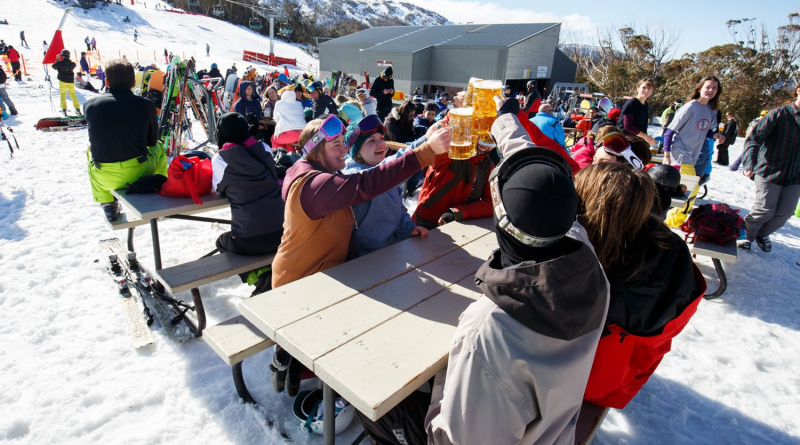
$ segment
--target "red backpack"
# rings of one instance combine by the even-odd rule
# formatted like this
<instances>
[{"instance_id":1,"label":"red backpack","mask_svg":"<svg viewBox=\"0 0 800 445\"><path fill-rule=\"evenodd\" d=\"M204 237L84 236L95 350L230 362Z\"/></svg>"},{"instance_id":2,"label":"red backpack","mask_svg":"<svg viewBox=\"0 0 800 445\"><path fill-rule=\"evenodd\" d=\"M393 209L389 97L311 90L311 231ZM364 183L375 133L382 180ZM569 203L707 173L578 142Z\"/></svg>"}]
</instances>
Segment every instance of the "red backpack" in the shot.
<instances>
[{"instance_id":1,"label":"red backpack","mask_svg":"<svg viewBox=\"0 0 800 445\"><path fill-rule=\"evenodd\" d=\"M693 209L688 219L680 228L687 233L687 238L693 233L696 239L715 243L721 245L725 245L738 239L741 228L745 225L741 216L727 204L722 203L720 204L704 204Z\"/></svg>"}]
</instances>

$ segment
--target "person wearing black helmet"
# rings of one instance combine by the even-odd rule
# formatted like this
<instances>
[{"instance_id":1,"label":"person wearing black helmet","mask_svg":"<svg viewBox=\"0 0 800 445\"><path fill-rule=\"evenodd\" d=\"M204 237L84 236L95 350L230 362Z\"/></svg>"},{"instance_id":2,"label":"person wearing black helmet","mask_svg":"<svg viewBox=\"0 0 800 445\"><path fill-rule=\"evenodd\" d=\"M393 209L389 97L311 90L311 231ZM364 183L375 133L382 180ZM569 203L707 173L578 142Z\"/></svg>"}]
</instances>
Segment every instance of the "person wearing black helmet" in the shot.
<instances>
[{"instance_id":1,"label":"person wearing black helmet","mask_svg":"<svg viewBox=\"0 0 800 445\"><path fill-rule=\"evenodd\" d=\"M218 67L217 63L213 63L210 65L210 69L208 73L208 74L210 78L222 78L222 75L218 68Z\"/></svg>"},{"instance_id":2,"label":"person wearing black helmet","mask_svg":"<svg viewBox=\"0 0 800 445\"><path fill-rule=\"evenodd\" d=\"M497 240L500 248L477 271L475 280L483 295L463 312L452 340L447 369L437 374L425 425L428 444L505 443L524 444L545 443L574 443L576 422L609 302L609 288L605 275L582 227L576 221L580 203L572 179L572 170L565 160L551 150L535 146L514 114L503 114L493 123L492 134L505 158L490 176Z\"/></svg>"},{"instance_id":3,"label":"person wearing black helmet","mask_svg":"<svg viewBox=\"0 0 800 445\"><path fill-rule=\"evenodd\" d=\"M59 82L60 102L62 112L66 117L67 109L66 96L68 92L70 95L76 114L81 115L81 107L75 91L74 80L74 72L76 65L70 58L70 54L69 50L65 49L57 56L57 60L51 67L57 71L57 78Z\"/></svg>"},{"instance_id":4,"label":"person wearing black helmet","mask_svg":"<svg viewBox=\"0 0 800 445\"><path fill-rule=\"evenodd\" d=\"M370 89L370 95L376 99L377 103L377 113L381 121L384 121L393 107L392 99L395 91L394 86L392 66L388 66L382 73L373 83Z\"/></svg>"},{"instance_id":5,"label":"person wearing black helmet","mask_svg":"<svg viewBox=\"0 0 800 445\"><path fill-rule=\"evenodd\" d=\"M525 97L525 104L522 110L528 113L529 119L532 119L536 114L541 104L541 95L537 88L537 80L531 80L527 82L527 93Z\"/></svg>"},{"instance_id":6,"label":"person wearing black helmet","mask_svg":"<svg viewBox=\"0 0 800 445\"><path fill-rule=\"evenodd\" d=\"M307 89L309 95L314 103L313 106L312 119L316 119L328 114L334 115L338 114L338 109L333 99L328 95L323 93L323 86L321 82L315 81L308 86Z\"/></svg>"},{"instance_id":7,"label":"person wearing black helmet","mask_svg":"<svg viewBox=\"0 0 800 445\"><path fill-rule=\"evenodd\" d=\"M671 165L657 164L647 170L647 172L656 185L658 192L656 199L653 206L653 213L662 216L662 218L666 216L666 212L671 206L671 200L673 197L684 198L684 191L681 185L681 175L679 171Z\"/></svg>"}]
</instances>

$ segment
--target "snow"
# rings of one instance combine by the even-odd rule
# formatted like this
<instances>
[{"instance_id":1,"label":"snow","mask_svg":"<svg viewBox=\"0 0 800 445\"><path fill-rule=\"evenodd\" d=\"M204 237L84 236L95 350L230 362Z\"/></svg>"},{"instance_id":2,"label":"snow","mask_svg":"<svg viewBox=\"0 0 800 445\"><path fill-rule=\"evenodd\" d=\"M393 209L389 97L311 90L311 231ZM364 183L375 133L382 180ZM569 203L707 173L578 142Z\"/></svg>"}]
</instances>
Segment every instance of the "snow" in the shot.
<instances>
[{"instance_id":1,"label":"snow","mask_svg":"<svg viewBox=\"0 0 800 445\"><path fill-rule=\"evenodd\" d=\"M114 284L108 277L96 241L126 234L109 230L97 205L92 202L86 170L87 132L39 133L32 128L38 118L52 114L40 66L32 70L33 81L11 82L8 91L21 114L8 120L21 147L10 160L0 140L0 442L18 444L68 443L138 444L177 443L219 444L286 443L276 429L264 427L263 413L274 419L298 444L321 444L321 436L303 434L291 412L291 399L271 392L267 369L270 351L245 361L244 370L251 392L262 408L247 407L237 397L229 367L200 339L176 345L169 342L160 328L154 327L156 344L140 350L132 349ZM698 311L648 383L626 409L609 413L595 444L706 443L800 444L800 269L800 219L794 218L773 237L773 253L740 254L738 263L724 263L730 285L726 293L718 300L701 302ZM150 1L146 10L142 5L75 12L63 31L68 48L80 49L85 35L96 36L101 52L135 54L136 49L196 52L201 67L215 60L224 70L244 48L266 48L267 40L249 31L210 18L157 12ZM49 40L62 12L57 4L43 0L30 0L2 8L11 25L0 27L0 37L14 44L23 28L34 48L22 52L35 59L40 52L35 42ZM160 223L164 266L176 265L207 253L226 226L175 220ZM210 326L238 314L238 304L252 291L235 277L201 288ZM752 181L715 165L706 202L726 202L747 213L753 197ZM135 246L144 264L152 266L152 245L147 227L136 229ZM276 54L312 62L303 52L288 45L276 44ZM137 45L117 18L130 14L141 36ZM713 291L717 278L709 258L696 258ZM354 424L338 439L349 444L361 430ZM205 41L211 42L213 58L204 58ZM731 151L731 160L741 151L741 137ZM227 217L230 212L221 209L207 216ZM93 94L80 92L82 102ZM188 291L178 296L190 299Z\"/></svg>"}]
</instances>

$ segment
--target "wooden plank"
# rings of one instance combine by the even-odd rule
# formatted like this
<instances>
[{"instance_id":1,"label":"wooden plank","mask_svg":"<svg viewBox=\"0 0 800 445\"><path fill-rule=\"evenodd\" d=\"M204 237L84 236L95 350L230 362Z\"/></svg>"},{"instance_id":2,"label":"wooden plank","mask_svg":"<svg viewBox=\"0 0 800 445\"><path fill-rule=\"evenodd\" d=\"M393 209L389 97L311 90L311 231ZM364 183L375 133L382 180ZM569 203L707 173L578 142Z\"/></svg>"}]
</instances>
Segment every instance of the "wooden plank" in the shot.
<instances>
[{"instance_id":1,"label":"wooden plank","mask_svg":"<svg viewBox=\"0 0 800 445\"><path fill-rule=\"evenodd\" d=\"M687 187L687 193L691 193L693 189L699 182L700 178L697 176L685 174L681 174L681 184ZM686 204L688 199L685 195L684 197L673 197L671 203L672 207L679 208L683 208Z\"/></svg>"},{"instance_id":2,"label":"wooden plank","mask_svg":"<svg viewBox=\"0 0 800 445\"><path fill-rule=\"evenodd\" d=\"M442 292L327 354L316 361L313 371L326 383L372 420L377 420L439 371L446 366L451 339L455 332L460 314L481 295L471 275L450 286ZM405 334L399 337L398 331Z\"/></svg>"},{"instance_id":3,"label":"wooden plank","mask_svg":"<svg viewBox=\"0 0 800 445\"><path fill-rule=\"evenodd\" d=\"M276 331L281 328L350 297L379 285L431 261L491 232L493 225L492 218L481 219L447 224L431 231L425 239L414 237L359 258L251 298L240 305L240 312L271 338L275 338Z\"/></svg>"},{"instance_id":4,"label":"wooden plank","mask_svg":"<svg viewBox=\"0 0 800 445\"><path fill-rule=\"evenodd\" d=\"M385 143L387 148L394 150L398 150L403 148L407 148L408 144L399 142L391 141L386 141Z\"/></svg>"},{"instance_id":5,"label":"wooden plank","mask_svg":"<svg viewBox=\"0 0 800 445\"><path fill-rule=\"evenodd\" d=\"M243 316L239 316L226 320L214 326L204 329L202 338L227 364L231 366L271 346L275 343L256 328Z\"/></svg>"},{"instance_id":6,"label":"wooden plank","mask_svg":"<svg viewBox=\"0 0 800 445\"><path fill-rule=\"evenodd\" d=\"M610 408L602 407L586 402L582 404L576 427L575 445L586 445L590 444L601 424L605 418Z\"/></svg>"},{"instance_id":7,"label":"wooden plank","mask_svg":"<svg viewBox=\"0 0 800 445\"><path fill-rule=\"evenodd\" d=\"M489 233L475 241L388 282L333 305L310 316L278 330L274 338L278 343L306 366L313 369L313 363L320 357L444 290L452 284L466 278L473 279L477 270L497 247L497 242L494 234Z\"/></svg>"},{"instance_id":8,"label":"wooden plank","mask_svg":"<svg viewBox=\"0 0 800 445\"><path fill-rule=\"evenodd\" d=\"M142 220L149 220L171 215L196 213L208 211L227 206L229 203L227 199L213 192L201 197L203 204L202 206L195 204L192 198L174 198L166 197L156 194L134 194L128 195L126 189L116 190L111 192L130 212L135 217Z\"/></svg>"},{"instance_id":9,"label":"wooden plank","mask_svg":"<svg viewBox=\"0 0 800 445\"><path fill-rule=\"evenodd\" d=\"M700 240L696 240L692 247L692 253L695 254L719 259L723 261L736 263L738 259L738 249L735 241L731 242L724 246L706 241Z\"/></svg>"},{"instance_id":10,"label":"wooden plank","mask_svg":"<svg viewBox=\"0 0 800 445\"><path fill-rule=\"evenodd\" d=\"M245 256L227 252L221 254L205 257L194 261L155 271L154 274L169 292L174 294L210 283L271 264L275 254L255 256Z\"/></svg>"}]
</instances>

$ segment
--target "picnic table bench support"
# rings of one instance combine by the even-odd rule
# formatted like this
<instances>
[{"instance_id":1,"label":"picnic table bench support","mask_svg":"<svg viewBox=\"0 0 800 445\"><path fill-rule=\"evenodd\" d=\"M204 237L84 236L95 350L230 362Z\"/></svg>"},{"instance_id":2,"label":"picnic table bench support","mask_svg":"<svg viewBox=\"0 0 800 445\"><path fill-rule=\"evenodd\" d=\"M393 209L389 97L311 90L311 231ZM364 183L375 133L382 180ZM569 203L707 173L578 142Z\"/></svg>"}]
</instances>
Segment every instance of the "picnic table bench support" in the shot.
<instances>
[{"instance_id":1,"label":"picnic table bench support","mask_svg":"<svg viewBox=\"0 0 800 445\"><path fill-rule=\"evenodd\" d=\"M134 235L134 227L130 227L129 229L128 227L127 247L130 252L135 252L134 247L133 241Z\"/></svg>"},{"instance_id":2,"label":"picnic table bench support","mask_svg":"<svg viewBox=\"0 0 800 445\"><path fill-rule=\"evenodd\" d=\"M334 445L335 441L334 437L335 429L335 416L326 415L323 419L323 441L324 445ZM334 391L323 381L323 413L333 413L335 409L334 406L334 397L335 399Z\"/></svg>"},{"instance_id":3,"label":"picnic table bench support","mask_svg":"<svg viewBox=\"0 0 800 445\"><path fill-rule=\"evenodd\" d=\"M166 218L173 219L186 220L193 221L206 222L213 223L226 224L230 225L232 221L223 219L202 217L197 216L185 215L172 215Z\"/></svg>"},{"instance_id":4,"label":"picnic table bench support","mask_svg":"<svg viewBox=\"0 0 800 445\"><path fill-rule=\"evenodd\" d=\"M158 230L158 223L156 218L150 220L151 234L152 241L153 245L154 255L154 262L155 270L161 270L162 266L159 237Z\"/></svg>"},{"instance_id":5,"label":"picnic table bench support","mask_svg":"<svg viewBox=\"0 0 800 445\"><path fill-rule=\"evenodd\" d=\"M723 268L720 260L716 258L711 258L719 278L719 285L718 289L714 292L709 294L708 293L703 297L709 300L714 299L722 295L726 291L727 285L727 278L725 272Z\"/></svg>"},{"instance_id":6,"label":"picnic table bench support","mask_svg":"<svg viewBox=\"0 0 800 445\"><path fill-rule=\"evenodd\" d=\"M240 398L241 398L247 403L256 404L256 401L253 399L246 386L242 371L242 361L232 365L232 373L235 386L237 392Z\"/></svg>"}]
</instances>

